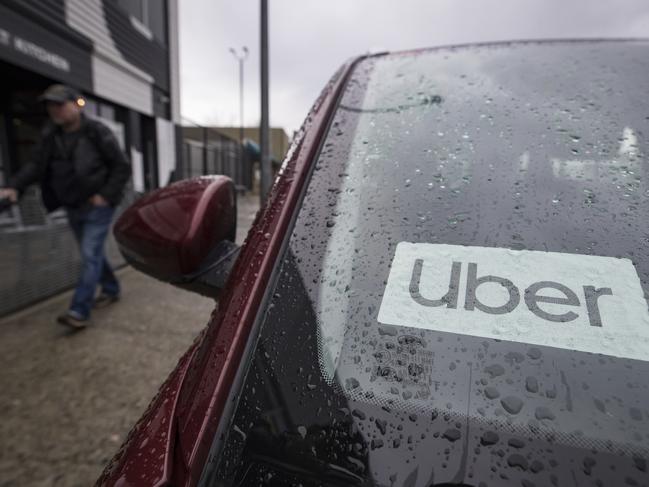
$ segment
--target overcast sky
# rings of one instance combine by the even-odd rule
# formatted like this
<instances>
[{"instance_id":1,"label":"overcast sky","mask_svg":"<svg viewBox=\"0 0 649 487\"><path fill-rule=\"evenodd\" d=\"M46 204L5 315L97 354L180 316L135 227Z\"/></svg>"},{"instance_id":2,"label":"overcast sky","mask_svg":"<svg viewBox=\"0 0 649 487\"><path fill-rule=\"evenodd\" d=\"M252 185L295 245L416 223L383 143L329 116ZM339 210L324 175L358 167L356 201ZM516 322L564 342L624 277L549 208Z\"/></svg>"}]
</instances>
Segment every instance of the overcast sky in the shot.
<instances>
[{"instance_id":1,"label":"overcast sky","mask_svg":"<svg viewBox=\"0 0 649 487\"><path fill-rule=\"evenodd\" d=\"M326 0L269 0L270 74L270 125L284 127L289 134L299 128L311 105L332 74L346 59L369 51L406 49L462 43L517 39L583 37L649 37L649 0ZM259 122L259 0L180 0L181 109L184 116L203 124L239 125L238 65L228 48L247 46L251 53L245 63L245 125L257 126Z\"/></svg>"}]
</instances>

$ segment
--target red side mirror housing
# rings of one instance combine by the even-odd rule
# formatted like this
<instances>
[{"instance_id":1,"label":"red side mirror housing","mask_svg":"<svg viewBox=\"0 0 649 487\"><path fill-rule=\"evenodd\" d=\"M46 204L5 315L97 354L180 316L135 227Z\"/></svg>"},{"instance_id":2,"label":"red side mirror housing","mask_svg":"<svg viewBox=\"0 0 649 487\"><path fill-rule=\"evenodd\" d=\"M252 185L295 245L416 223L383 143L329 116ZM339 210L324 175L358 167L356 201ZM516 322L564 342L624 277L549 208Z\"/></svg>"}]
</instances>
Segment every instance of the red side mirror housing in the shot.
<instances>
[{"instance_id":1,"label":"red side mirror housing","mask_svg":"<svg viewBox=\"0 0 649 487\"><path fill-rule=\"evenodd\" d=\"M233 181L225 176L203 176L193 179L180 181L147 194L138 200L123 212L114 226L114 234L120 250L129 263L139 270L161 280L173 283L188 282L190 276L200 274L201 269L209 267L218 257L216 250L223 241L231 243L224 248L233 249L236 231L236 195Z\"/></svg>"}]
</instances>

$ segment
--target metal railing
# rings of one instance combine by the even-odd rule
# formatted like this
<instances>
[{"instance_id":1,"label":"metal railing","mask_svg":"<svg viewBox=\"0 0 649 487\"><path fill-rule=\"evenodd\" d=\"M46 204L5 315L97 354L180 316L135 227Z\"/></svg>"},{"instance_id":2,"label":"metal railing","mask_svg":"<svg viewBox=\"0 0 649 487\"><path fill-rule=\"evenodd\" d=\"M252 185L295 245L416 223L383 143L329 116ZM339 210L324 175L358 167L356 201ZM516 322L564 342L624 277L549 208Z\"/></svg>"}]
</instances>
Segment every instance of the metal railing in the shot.
<instances>
[{"instance_id":1,"label":"metal railing","mask_svg":"<svg viewBox=\"0 0 649 487\"><path fill-rule=\"evenodd\" d=\"M211 128L198 125L193 123L187 124L187 120L183 119L186 124L185 127L190 127L194 129L193 133L200 136L190 138L183 132L182 162L178 172L180 177L184 179L204 175L226 175L233 180L238 190L251 190L253 186L253 162L248 153L244 150L239 142L218 132Z\"/></svg>"},{"instance_id":2,"label":"metal railing","mask_svg":"<svg viewBox=\"0 0 649 487\"><path fill-rule=\"evenodd\" d=\"M81 268L81 260L77 244L67 222L67 217L63 209L47 214L42 205L38 188L32 185L25 193L18 204L0 213L0 294L0 317L71 288L76 284ZM106 242L106 254L113 267L121 267L126 263L119 251L111 231ZM136 195L131 189L127 188L124 199L117 209L118 214L135 199Z\"/></svg>"}]
</instances>

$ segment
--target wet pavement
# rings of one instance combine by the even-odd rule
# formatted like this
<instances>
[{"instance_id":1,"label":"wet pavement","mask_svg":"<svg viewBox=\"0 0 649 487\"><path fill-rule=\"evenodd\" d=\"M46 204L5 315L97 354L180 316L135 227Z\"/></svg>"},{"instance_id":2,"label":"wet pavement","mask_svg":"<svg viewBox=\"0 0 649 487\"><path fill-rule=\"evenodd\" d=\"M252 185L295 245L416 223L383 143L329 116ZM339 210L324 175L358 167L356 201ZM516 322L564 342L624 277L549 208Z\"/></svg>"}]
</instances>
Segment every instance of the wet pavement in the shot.
<instances>
[{"instance_id":1,"label":"wet pavement","mask_svg":"<svg viewBox=\"0 0 649 487\"><path fill-rule=\"evenodd\" d=\"M0 414L0 487L17 486L85 486L92 485L179 358L206 323L214 306L213 300L178 289L148 277L129 267L117 272L123 287L123 298L117 303L94 313L91 327L81 332L71 333L53 321L56 315L65 310L71 295L70 291L0 320ZM258 207L258 196L250 194L239 198L238 206L239 214L237 241L241 243Z\"/></svg>"}]
</instances>

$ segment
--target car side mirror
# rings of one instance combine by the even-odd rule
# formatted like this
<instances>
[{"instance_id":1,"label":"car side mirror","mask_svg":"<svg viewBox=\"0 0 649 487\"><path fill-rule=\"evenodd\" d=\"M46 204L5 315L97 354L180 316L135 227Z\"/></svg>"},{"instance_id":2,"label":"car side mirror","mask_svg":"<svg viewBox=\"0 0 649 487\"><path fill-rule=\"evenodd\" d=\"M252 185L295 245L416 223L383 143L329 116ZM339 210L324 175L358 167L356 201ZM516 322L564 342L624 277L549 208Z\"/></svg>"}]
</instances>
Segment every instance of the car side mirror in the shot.
<instances>
[{"instance_id":1,"label":"car side mirror","mask_svg":"<svg viewBox=\"0 0 649 487\"><path fill-rule=\"evenodd\" d=\"M223 287L240 249L234 242L235 238L237 217L235 188L231 179L224 176L203 176L177 182L147 194L139 199L124 211L115 223L114 234L119 248L128 263L142 272L165 282L215 298Z\"/></svg>"}]
</instances>

